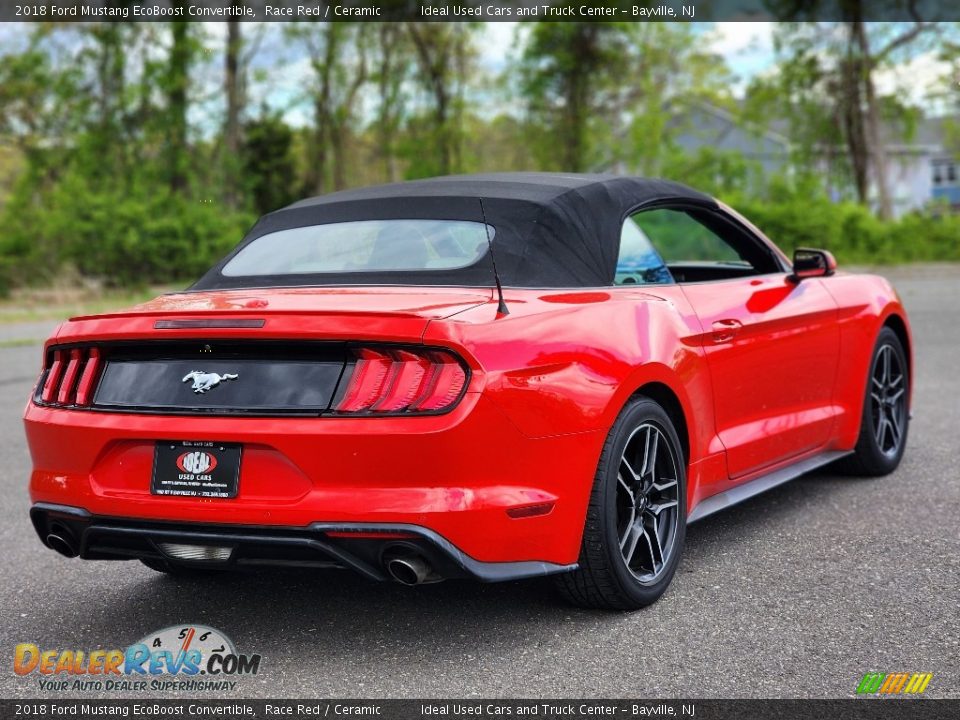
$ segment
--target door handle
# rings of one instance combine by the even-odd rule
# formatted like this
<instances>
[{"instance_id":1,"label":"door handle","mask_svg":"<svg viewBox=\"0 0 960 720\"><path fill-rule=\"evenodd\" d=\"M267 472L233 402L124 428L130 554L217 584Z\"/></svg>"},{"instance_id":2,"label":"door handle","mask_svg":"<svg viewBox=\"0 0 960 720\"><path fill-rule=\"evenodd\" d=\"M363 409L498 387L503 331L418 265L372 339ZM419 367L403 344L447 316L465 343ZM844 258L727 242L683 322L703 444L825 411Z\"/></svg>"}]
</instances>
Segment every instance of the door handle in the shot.
<instances>
[{"instance_id":1,"label":"door handle","mask_svg":"<svg viewBox=\"0 0 960 720\"><path fill-rule=\"evenodd\" d=\"M734 319L722 319L714 322L712 326L713 331L712 340L715 343L723 343L731 341L737 334L742 327L742 323Z\"/></svg>"}]
</instances>

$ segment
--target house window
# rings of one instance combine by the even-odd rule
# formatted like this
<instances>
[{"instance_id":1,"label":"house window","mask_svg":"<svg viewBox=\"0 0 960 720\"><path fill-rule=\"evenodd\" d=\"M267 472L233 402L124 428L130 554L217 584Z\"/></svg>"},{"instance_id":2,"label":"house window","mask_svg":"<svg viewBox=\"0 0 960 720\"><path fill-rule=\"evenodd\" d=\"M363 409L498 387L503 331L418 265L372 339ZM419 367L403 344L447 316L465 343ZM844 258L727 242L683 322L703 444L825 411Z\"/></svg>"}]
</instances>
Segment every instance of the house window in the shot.
<instances>
[{"instance_id":1,"label":"house window","mask_svg":"<svg viewBox=\"0 0 960 720\"><path fill-rule=\"evenodd\" d=\"M932 181L934 185L938 185L942 183L942 166L938 164L934 164L932 169L933 173Z\"/></svg>"},{"instance_id":2,"label":"house window","mask_svg":"<svg viewBox=\"0 0 960 720\"><path fill-rule=\"evenodd\" d=\"M947 167L947 180L950 184L956 182L956 165L950 163Z\"/></svg>"}]
</instances>

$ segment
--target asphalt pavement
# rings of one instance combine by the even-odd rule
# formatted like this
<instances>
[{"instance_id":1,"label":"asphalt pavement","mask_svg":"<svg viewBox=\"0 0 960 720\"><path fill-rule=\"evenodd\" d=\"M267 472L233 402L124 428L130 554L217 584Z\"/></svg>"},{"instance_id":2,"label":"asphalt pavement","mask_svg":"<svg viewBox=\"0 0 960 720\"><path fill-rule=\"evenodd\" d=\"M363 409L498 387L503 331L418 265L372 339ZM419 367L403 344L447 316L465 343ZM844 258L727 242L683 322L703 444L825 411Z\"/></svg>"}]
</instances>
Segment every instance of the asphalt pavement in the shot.
<instances>
[{"instance_id":1,"label":"asphalt pavement","mask_svg":"<svg viewBox=\"0 0 960 720\"><path fill-rule=\"evenodd\" d=\"M851 697L864 672L933 672L926 696L960 698L960 389L960 266L928 266L888 271L908 306L915 334L916 377L915 412L904 462L895 474L878 480L849 479L824 471L793 482L690 527L681 568L666 595L655 606L629 615L582 611L563 606L545 580L493 585L457 581L413 588L369 583L346 572L278 571L174 581L133 562L90 562L65 559L42 547L29 524L27 486L30 462L19 418L39 368L40 346L22 344L46 332L41 325L0 327L0 539L0 660L0 697L125 697L125 691L54 694L40 689L36 673L22 678L12 672L14 645L28 641L49 649L123 648L154 630L186 622L215 626L233 639L239 651L263 655L259 674L239 679L234 692L208 693L208 697L689 697Z\"/></svg>"}]
</instances>

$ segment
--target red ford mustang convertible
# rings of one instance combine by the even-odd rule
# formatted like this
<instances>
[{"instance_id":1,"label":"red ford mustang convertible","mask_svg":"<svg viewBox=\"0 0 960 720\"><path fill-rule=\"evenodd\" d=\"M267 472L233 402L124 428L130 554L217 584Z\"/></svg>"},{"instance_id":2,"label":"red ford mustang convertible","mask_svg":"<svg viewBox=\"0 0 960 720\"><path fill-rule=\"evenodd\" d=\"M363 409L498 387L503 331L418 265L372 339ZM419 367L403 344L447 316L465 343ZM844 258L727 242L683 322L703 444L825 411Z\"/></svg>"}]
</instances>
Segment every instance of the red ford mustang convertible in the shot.
<instances>
[{"instance_id":1,"label":"red ford mustang convertible","mask_svg":"<svg viewBox=\"0 0 960 720\"><path fill-rule=\"evenodd\" d=\"M261 218L238 247L189 289L122 312L75 318L61 325L44 348L44 366L24 419L34 465L30 485L32 520L43 543L67 557L140 560L153 569L174 574L268 565L352 569L369 578L413 584L454 577L492 582L552 574L567 599L584 606L631 610L654 602L668 586L680 560L687 524L829 462L850 473L879 476L896 469L906 445L911 385L911 340L906 314L892 286L880 277L837 273L830 253L804 249L790 260L747 220L714 199L676 183L638 178L549 174L504 174L450 177L341 192L297 203Z\"/></svg>"}]
</instances>

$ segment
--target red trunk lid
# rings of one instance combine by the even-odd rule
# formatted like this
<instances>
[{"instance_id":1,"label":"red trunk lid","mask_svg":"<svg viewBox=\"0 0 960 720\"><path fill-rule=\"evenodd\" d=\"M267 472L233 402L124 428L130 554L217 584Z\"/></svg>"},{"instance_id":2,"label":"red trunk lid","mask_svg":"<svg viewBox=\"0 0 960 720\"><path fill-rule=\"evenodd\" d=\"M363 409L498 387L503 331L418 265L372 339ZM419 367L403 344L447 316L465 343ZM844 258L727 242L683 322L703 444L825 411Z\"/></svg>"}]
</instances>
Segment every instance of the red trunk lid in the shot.
<instances>
[{"instance_id":1,"label":"red trunk lid","mask_svg":"<svg viewBox=\"0 0 960 720\"><path fill-rule=\"evenodd\" d=\"M138 315L176 315L211 314L221 312L235 313L362 314L385 314L413 316L429 319L444 318L488 301L492 290L412 287L406 288L368 287L324 287L191 292L166 295L109 316Z\"/></svg>"},{"instance_id":2,"label":"red trunk lid","mask_svg":"<svg viewBox=\"0 0 960 720\"><path fill-rule=\"evenodd\" d=\"M178 337L314 338L419 341L430 320L446 318L491 301L492 290L480 288L388 287L322 287L189 292L166 295L122 311L74 318L62 325L57 336L57 342L85 339L172 339ZM223 327L183 329L158 327L158 322L178 319L211 320L237 318L263 321L260 327L242 329Z\"/></svg>"}]
</instances>

